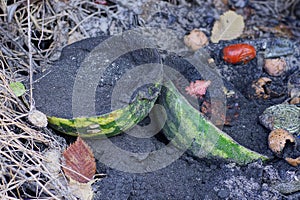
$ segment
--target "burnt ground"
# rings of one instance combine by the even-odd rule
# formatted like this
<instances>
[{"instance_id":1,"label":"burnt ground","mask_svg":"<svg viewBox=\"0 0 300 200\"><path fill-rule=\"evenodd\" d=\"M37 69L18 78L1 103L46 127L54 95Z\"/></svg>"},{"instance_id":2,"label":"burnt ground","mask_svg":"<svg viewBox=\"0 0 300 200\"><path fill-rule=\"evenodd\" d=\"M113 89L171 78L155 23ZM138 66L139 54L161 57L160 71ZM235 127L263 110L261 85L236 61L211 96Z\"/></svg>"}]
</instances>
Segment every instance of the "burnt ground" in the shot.
<instances>
[{"instance_id":1,"label":"burnt ground","mask_svg":"<svg viewBox=\"0 0 300 200\"><path fill-rule=\"evenodd\" d=\"M98 160L97 165L97 172L107 174L104 178L93 185L95 192L95 199L299 199L300 193L283 194L276 190L274 186L279 183L293 181L299 174L298 167L292 167L280 158L275 158L266 163L258 161L245 166L239 166L223 160L212 158L198 158L186 153L171 164L161 169L151 172L138 174L125 172L108 167ZM226 44L241 42L252 43L258 50L263 40L269 41L278 37L274 34L266 33L260 35L253 35L253 37L207 45L206 49L214 60L218 71L222 74L225 85L229 85L236 95L234 100L239 106L239 117L228 126L224 126L223 130L241 144L253 150L271 157L274 157L267 145L267 138L269 131L259 124L258 117L266 107L276 104L281 103L288 97L287 90L288 77L295 73L299 73L299 67L300 57L297 37L292 38L295 48L294 54L285 57L288 62L290 69L283 75L279 77L272 77L265 73L259 64L259 57L244 65L231 65L222 61L220 51ZM100 37L86 40L71 45L63 49L60 59L44 73L36 76L39 80L35 86L35 99L37 108L47 114L63 117L72 117L71 102L71 96L76 72L86 55L106 37ZM162 13L152 17L147 23L150 26L158 26L164 24L169 28L173 29L184 35L194 28L201 26L209 35L216 13L221 11L207 3L201 6L188 7L184 6L166 6ZM100 82L96 92L96 113L101 114L110 110L109 96L116 80L120 78L125 70L137 65L149 62L156 62L161 59L157 51L150 50L141 50L120 58L111 65L104 80ZM166 140L161 132L154 137L147 139L135 138L127 134L122 134L110 139L115 145L127 151L136 152L150 152L164 147ZM249 90L252 81L260 77L267 77L272 78L271 89L282 95L265 100L252 97ZM189 67L180 56L171 56L165 52L159 52L165 64L171 65L175 68ZM268 14L266 18L260 20L260 24L279 23L277 19ZM257 5L252 4L252 8L258 12L250 16L251 20L258 20L261 11ZM300 156L299 148L291 145L288 151L291 156ZM191 70L183 70L182 73L193 80L200 76L193 74ZM284 21L290 25L297 26L298 21L291 18ZM95 158L100 158L102 152L95 149ZM65 137L70 143L75 138ZM243 13L248 11L240 9L236 11Z\"/></svg>"}]
</instances>

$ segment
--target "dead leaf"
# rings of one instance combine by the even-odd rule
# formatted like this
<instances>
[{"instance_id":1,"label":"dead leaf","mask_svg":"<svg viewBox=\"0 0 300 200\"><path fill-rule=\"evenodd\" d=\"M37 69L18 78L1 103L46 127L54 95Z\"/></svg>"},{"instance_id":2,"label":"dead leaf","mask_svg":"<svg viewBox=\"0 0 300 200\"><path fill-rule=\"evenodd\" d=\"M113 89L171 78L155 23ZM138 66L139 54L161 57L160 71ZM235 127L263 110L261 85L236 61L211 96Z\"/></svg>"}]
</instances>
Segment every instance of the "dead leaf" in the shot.
<instances>
[{"instance_id":1,"label":"dead leaf","mask_svg":"<svg viewBox=\"0 0 300 200\"><path fill-rule=\"evenodd\" d=\"M294 104L295 105L300 103L300 97L295 97L291 99L289 103L292 104Z\"/></svg>"},{"instance_id":2,"label":"dead leaf","mask_svg":"<svg viewBox=\"0 0 300 200\"><path fill-rule=\"evenodd\" d=\"M240 113L240 109L238 104L227 104L226 111L226 113L224 113L224 110L223 110L225 106L223 101L219 100L215 100L214 105L216 107L212 107L212 105L210 102L206 101L203 102L201 106L201 111L207 118L211 119L212 115L214 118L214 122L213 120L214 125L219 126L227 125L231 126L233 122L237 119Z\"/></svg>"},{"instance_id":3,"label":"dead leaf","mask_svg":"<svg viewBox=\"0 0 300 200\"><path fill-rule=\"evenodd\" d=\"M217 43L221 40L230 40L234 39L238 37L242 34L244 27L244 21L242 16L235 13L236 12L230 11L226 11L220 18L220 20L216 21L213 26L211 40L213 43Z\"/></svg>"},{"instance_id":4,"label":"dead leaf","mask_svg":"<svg viewBox=\"0 0 300 200\"><path fill-rule=\"evenodd\" d=\"M296 159L292 158L287 157L287 158L284 159L291 165L295 167L297 167L300 163L300 157L294 158Z\"/></svg>"},{"instance_id":5,"label":"dead leaf","mask_svg":"<svg viewBox=\"0 0 300 200\"><path fill-rule=\"evenodd\" d=\"M268 99L272 97L279 97L283 94L279 94L269 88L270 85L272 81L270 78L264 77L262 77L258 79L252 82L252 83L248 90L248 94L249 98L262 99Z\"/></svg>"},{"instance_id":6,"label":"dead leaf","mask_svg":"<svg viewBox=\"0 0 300 200\"><path fill-rule=\"evenodd\" d=\"M74 181L71 180L69 184L70 191L71 191L73 195L74 195L78 198L84 200L92 200L94 195L93 190L91 184L92 186L93 181L91 181L87 183L81 183Z\"/></svg>"},{"instance_id":7,"label":"dead leaf","mask_svg":"<svg viewBox=\"0 0 300 200\"><path fill-rule=\"evenodd\" d=\"M65 174L68 178L72 179L80 183L86 183L90 181L93 177L96 171L96 164L95 159L93 153L88 145L79 137L78 138L75 143L71 144L63 153L63 156L65 160L65 165L63 168L63 170Z\"/></svg>"}]
</instances>

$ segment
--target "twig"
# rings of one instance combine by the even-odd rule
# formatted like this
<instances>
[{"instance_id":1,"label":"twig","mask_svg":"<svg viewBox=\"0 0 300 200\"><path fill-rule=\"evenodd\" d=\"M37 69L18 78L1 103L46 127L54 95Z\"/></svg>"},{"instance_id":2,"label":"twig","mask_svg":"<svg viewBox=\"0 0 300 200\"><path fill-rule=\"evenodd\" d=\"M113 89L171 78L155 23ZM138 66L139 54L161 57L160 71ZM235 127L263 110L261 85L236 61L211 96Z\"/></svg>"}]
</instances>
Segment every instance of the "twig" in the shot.
<instances>
[{"instance_id":1,"label":"twig","mask_svg":"<svg viewBox=\"0 0 300 200\"><path fill-rule=\"evenodd\" d=\"M30 0L27 0L27 11L28 15L27 15L28 33L28 49L29 67L29 74L30 94L30 110L31 112L34 108L33 101L33 89L32 91L33 83L33 76L32 59L32 52L31 35L31 27L30 10Z\"/></svg>"}]
</instances>

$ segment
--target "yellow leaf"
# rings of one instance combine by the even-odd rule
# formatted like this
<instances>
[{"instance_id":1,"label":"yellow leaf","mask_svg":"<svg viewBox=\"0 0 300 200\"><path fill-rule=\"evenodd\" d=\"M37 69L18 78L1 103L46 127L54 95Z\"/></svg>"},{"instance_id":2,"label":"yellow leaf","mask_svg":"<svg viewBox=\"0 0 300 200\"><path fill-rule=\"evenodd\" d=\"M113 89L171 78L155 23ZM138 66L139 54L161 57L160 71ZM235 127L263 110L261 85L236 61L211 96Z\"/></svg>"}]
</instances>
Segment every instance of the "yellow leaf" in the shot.
<instances>
[{"instance_id":1,"label":"yellow leaf","mask_svg":"<svg viewBox=\"0 0 300 200\"><path fill-rule=\"evenodd\" d=\"M226 11L220 18L220 20L216 21L213 26L211 40L213 43L217 43L221 40L230 40L234 39L238 37L242 34L244 27L244 21L242 16L235 13L236 12L230 11Z\"/></svg>"}]
</instances>

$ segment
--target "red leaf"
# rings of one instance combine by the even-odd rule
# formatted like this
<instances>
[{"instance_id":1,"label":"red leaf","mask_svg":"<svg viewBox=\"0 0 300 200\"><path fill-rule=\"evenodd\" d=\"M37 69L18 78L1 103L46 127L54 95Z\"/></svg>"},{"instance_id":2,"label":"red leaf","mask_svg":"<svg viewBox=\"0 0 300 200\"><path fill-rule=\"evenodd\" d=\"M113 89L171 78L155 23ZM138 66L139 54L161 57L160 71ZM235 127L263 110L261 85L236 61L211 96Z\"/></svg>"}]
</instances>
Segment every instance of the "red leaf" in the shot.
<instances>
[{"instance_id":1,"label":"red leaf","mask_svg":"<svg viewBox=\"0 0 300 200\"><path fill-rule=\"evenodd\" d=\"M66 176L81 183L86 183L90 181L93 177L96 172L96 164L94 156L92 151L88 145L79 137L78 137L75 143L71 144L63 153L63 156L65 160L65 165L63 168L63 170Z\"/></svg>"},{"instance_id":2,"label":"red leaf","mask_svg":"<svg viewBox=\"0 0 300 200\"><path fill-rule=\"evenodd\" d=\"M209 79L208 81L202 80L196 80L195 82L191 82L190 85L191 86L186 87L186 92L190 95L196 97L202 98L203 94L204 96L206 92L206 90L211 83L211 82Z\"/></svg>"}]
</instances>

